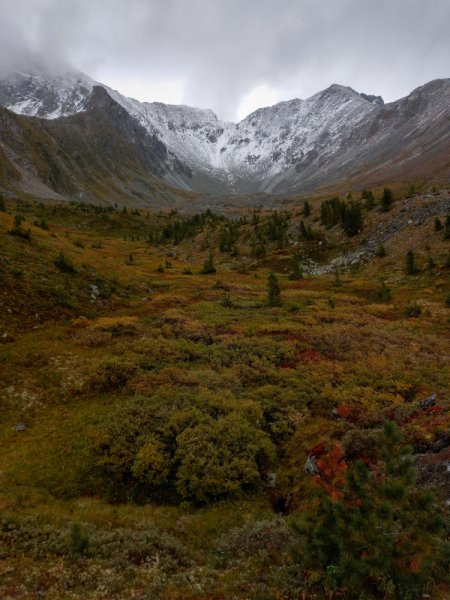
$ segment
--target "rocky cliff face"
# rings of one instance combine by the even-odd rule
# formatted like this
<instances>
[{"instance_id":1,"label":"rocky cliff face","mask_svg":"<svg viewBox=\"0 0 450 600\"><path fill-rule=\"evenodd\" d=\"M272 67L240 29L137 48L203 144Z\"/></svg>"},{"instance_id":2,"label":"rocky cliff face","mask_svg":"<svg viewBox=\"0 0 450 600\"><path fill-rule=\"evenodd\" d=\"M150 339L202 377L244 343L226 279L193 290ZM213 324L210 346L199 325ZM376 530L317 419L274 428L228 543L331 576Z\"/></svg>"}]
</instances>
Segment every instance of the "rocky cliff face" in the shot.
<instances>
[{"instance_id":1,"label":"rocky cliff face","mask_svg":"<svg viewBox=\"0 0 450 600\"><path fill-rule=\"evenodd\" d=\"M360 94L347 87L335 85L305 100L296 99L256 111L237 124L220 121L212 111L158 103L141 103L95 82L79 72L55 76L42 72L32 74L12 73L0 77L0 104L19 114L55 119L91 109L95 105L109 115L120 134L133 146L150 172L174 187L212 194L227 194L303 192L339 182L377 182L387 177L402 177L421 171L444 170L450 135L449 104L450 80L439 80L417 89L404 99L385 105L381 97Z\"/></svg>"}]
</instances>

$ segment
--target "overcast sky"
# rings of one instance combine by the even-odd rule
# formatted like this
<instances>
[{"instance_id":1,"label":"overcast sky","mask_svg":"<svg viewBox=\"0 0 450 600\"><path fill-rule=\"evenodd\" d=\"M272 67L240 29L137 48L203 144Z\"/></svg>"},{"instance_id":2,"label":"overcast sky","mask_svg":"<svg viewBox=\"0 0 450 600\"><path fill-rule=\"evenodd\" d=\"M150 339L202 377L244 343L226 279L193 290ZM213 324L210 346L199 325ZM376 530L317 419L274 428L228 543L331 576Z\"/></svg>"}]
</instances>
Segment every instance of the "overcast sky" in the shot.
<instances>
[{"instance_id":1,"label":"overcast sky","mask_svg":"<svg viewBox=\"0 0 450 600\"><path fill-rule=\"evenodd\" d=\"M350 86L358 91L382 96L387 102L405 96L416 87L433 79L450 77L450 0L0 0L0 58L12 65L27 51L40 53L48 61L66 61L95 79L141 101L156 101L210 108L222 119L236 121L257 108L296 97L306 98L334 83Z\"/></svg>"}]
</instances>

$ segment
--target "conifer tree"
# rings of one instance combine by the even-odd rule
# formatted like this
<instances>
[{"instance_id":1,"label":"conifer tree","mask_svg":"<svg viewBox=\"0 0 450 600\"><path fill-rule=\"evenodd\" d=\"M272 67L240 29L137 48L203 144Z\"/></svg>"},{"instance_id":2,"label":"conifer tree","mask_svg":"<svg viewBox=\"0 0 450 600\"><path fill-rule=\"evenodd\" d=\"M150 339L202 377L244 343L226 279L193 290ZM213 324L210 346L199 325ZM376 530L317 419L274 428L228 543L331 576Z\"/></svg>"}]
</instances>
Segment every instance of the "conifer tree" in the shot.
<instances>
[{"instance_id":1,"label":"conifer tree","mask_svg":"<svg viewBox=\"0 0 450 600\"><path fill-rule=\"evenodd\" d=\"M362 197L365 201L365 207L367 210L371 210L375 205L375 199L373 195L372 191L363 189L362 193Z\"/></svg>"},{"instance_id":2,"label":"conifer tree","mask_svg":"<svg viewBox=\"0 0 450 600\"><path fill-rule=\"evenodd\" d=\"M418 269L415 263L415 257L414 253L412 249L409 249L406 255L406 273L409 275L413 275L417 273Z\"/></svg>"},{"instance_id":3,"label":"conifer tree","mask_svg":"<svg viewBox=\"0 0 450 600\"><path fill-rule=\"evenodd\" d=\"M303 220L301 220L300 225L300 235L305 238L307 237L307 230Z\"/></svg>"},{"instance_id":4,"label":"conifer tree","mask_svg":"<svg viewBox=\"0 0 450 600\"><path fill-rule=\"evenodd\" d=\"M295 253L292 258L291 269L290 274L289 272L288 278L291 280L298 280L303 278L303 273L301 268L300 267L300 257L298 253Z\"/></svg>"},{"instance_id":5,"label":"conifer tree","mask_svg":"<svg viewBox=\"0 0 450 600\"><path fill-rule=\"evenodd\" d=\"M311 214L311 206L307 200L304 201L303 210L303 216L306 218L310 216Z\"/></svg>"},{"instance_id":6,"label":"conifer tree","mask_svg":"<svg viewBox=\"0 0 450 600\"><path fill-rule=\"evenodd\" d=\"M213 253L210 251L208 259L204 262L203 269L199 272L202 274L212 274L216 273L216 269L214 265L214 262Z\"/></svg>"},{"instance_id":7,"label":"conifer tree","mask_svg":"<svg viewBox=\"0 0 450 600\"><path fill-rule=\"evenodd\" d=\"M269 306L273 307L278 306L282 306L281 291L276 275L272 272L269 274L267 287L268 301Z\"/></svg>"},{"instance_id":8,"label":"conifer tree","mask_svg":"<svg viewBox=\"0 0 450 600\"><path fill-rule=\"evenodd\" d=\"M389 188L384 188L383 194L381 199L381 203L382 211L387 213L390 209L394 201L394 196L393 191Z\"/></svg>"},{"instance_id":9,"label":"conifer tree","mask_svg":"<svg viewBox=\"0 0 450 600\"><path fill-rule=\"evenodd\" d=\"M363 223L362 208L359 202L350 201L347 204L343 213L342 220L342 225L344 230L349 237L356 235L363 227Z\"/></svg>"},{"instance_id":10,"label":"conifer tree","mask_svg":"<svg viewBox=\"0 0 450 600\"><path fill-rule=\"evenodd\" d=\"M445 240L450 239L450 215L447 215L445 222L444 237Z\"/></svg>"},{"instance_id":11,"label":"conifer tree","mask_svg":"<svg viewBox=\"0 0 450 600\"><path fill-rule=\"evenodd\" d=\"M303 555L305 569L314 574L314 579L330 594L338 588L346 588L348 598L376 597L419 598L441 559L439 551L447 548L441 537L443 520L436 514L433 495L429 492L419 493L413 487L415 473L410 448L403 446L396 422L386 421L379 439L380 449L379 454L380 462L370 470L362 460L357 460L353 469L348 471L340 446L335 444L329 454L328 462L320 458L317 463L321 468L321 475L314 478L318 489L314 510L306 514L301 524L294 524L294 528L305 540Z\"/></svg>"}]
</instances>

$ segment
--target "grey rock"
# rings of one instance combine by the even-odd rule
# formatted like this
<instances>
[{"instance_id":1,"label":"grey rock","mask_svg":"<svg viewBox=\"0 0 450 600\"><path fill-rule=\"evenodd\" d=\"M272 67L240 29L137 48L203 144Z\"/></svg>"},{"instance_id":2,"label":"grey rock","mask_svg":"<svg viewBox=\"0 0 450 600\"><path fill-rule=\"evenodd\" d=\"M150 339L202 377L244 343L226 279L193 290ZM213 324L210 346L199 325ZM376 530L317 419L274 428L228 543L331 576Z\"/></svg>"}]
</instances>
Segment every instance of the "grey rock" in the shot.
<instances>
[{"instance_id":1,"label":"grey rock","mask_svg":"<svg viewBox=\"0 0 450 600\"><path fill-rule=\"evenodd\" d=\"M16 432L21 432L25 430L26 429L26 425L25 424L20 422L21 423L16 424L14 428Z\"/></svg>"},{"instance_id":2,"label":"grey rock","mask_svg":"<svg viewBox=\"0 0 450 600\"><path fill-rule=\"evenodd\" d=\"M335 421L341 420L341 418L339 414L338 413L336 408L334 408L331 413L331 419Z\"/></svg>"},{"instance_id":3,"label":"grey rock","mask_svg":"<svg viewBox=\"0 0 450 600\"><path fill-rule=\"evenodd\" d=\"M311 475L317 475L321 472L320 471L316 463L316 461L315 456L311 455L309 455L307 460L304 466L304 472Z\"/></svg>"},{"instance_id":4,"label":"grey rock","mask_svg":"<svg viewBox=\"0 0 450 600\"><path fill-rule=\"evenodd\" d=\"M273 473L268 473L266 477L267 477L267 480L269 487L275 487L276 483L277 474L275 472Z\"/></svg>"},{"instance_id":5,"label":"grey rock","mask_svg":"<svg viewBox=\"0 0 450 600\"><path fill-rule=\"evenodd\" d=\"M414 405L420 408L429 408L435 406L436 402L436 394L434 394L429 397L420 401L414 403Z\"/></svg>"}]
</instances>

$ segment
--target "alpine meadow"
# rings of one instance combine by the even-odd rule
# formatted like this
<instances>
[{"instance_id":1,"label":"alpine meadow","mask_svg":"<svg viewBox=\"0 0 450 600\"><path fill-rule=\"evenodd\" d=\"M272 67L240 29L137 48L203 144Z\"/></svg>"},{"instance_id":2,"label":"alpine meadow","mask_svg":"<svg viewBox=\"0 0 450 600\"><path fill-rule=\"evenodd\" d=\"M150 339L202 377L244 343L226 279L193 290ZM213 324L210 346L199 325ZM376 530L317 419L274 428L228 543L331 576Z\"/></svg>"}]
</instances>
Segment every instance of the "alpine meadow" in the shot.
<instances>
[{"instance_id":1,"label":"alpine meadow","mask_svg":"<svg viewBox=\"0 0 450 600\"><path fill-rule=\"evenodd\" d=\"M142 102L93 79L76 68L54 65L50 59L0 69L0 600L444 600L450 598L450 79L433 77L396 101L352 89L366 79L348 75L351 86L329 83L324 57L317 50L317 69L324 69L323 90L260 107L235 123L218 117L214 111L180 103ZM42 28L55 22L87 65L79 40L86 40L95 74L118 42L108 16L112 9L98 0L92 2L107 13L96 22L98 41L93 42L86 28L76 43L67 16L41 6ZM240 27L198 9L188 19L192 40L165 24L176 54L179 43L190 59L209 27ZM155 29L143 36L136 20L151 22L140 1L142 11L123 18L130 46L124 46L123 63L149 55ZM243 36L225 47L234 52L232 77L227 74L224 47L206 44L232 90L249 75ZM275 64L288 82L289 38L276 37L283 60ZM171 83L169 51L157 55ZM185 69L185 95L197 80ZM264 62L268 78L272 67L269 49ZM99 23L111 28L106 45ZM241 6L231 12L249 24ZM216 89L215 75L201 62ZM354 1L342 2L344 15ZM424 39L432 40L424 20Z\"/></svg>"}]
</instances>

